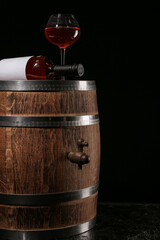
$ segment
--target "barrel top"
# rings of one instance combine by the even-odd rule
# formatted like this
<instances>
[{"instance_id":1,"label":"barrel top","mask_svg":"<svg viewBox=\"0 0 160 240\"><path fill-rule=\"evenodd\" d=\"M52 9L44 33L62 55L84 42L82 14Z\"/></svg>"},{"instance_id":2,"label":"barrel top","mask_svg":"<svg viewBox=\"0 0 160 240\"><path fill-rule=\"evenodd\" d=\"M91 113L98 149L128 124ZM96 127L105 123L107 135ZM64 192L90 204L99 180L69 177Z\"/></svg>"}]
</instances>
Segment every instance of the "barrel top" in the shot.
<instances>
[{"instance_id":1,"label":"barrel top","mask_svg":"<svg viewBox=\"0 0 160 240\"><path fill-rule=\"evenodd\" d=\"M77 90L81 91L96 90L96 84L94 80L83 80L79 81L75 80L64 80L66 81L60 80L44 80L46 81L38 80L12 80L8 81L4 80L0 80L0 91L24 91L29 92L27 91L40 92L49 92L68 91L73 91Z\"/></svg>"}]
</instances>

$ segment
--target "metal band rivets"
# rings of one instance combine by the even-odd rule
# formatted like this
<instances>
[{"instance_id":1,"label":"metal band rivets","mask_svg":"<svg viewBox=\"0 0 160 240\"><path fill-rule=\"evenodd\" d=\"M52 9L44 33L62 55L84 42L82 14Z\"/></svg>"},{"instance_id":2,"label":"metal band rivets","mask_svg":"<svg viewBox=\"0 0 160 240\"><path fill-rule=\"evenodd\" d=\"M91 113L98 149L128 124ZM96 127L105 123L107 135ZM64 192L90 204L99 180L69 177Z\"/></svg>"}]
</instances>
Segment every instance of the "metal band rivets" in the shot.
<instances>
[{"instance_id":1,"label":"metal band rivets","mask_svg":"<svg viewBox=\"0 0 160 240\"><path fill-rule=\"evenodd\" d=\"M58 80L44 80L46 81L39 80L19 80L5 81L1 80L0 83L0 91L27 91L41 92L46 91L50 92L65 91L73 91L77 90L81 91L96 90L96 86L95 81L80 81L68 80L64 81Z\"/></svg>"},{"instance_id":2,"label":"metal band rivets","mask_svg":"<svg viewBox=\"0 0 160 240\"><path fill-rule=\"evenodd\" d=\"M90 115L72 116L68 116L60 117L56 116L52 117L32 117L14 116L0 116L0 127L61 127L74 126L78 126L91 125L99 123L99 118L98 114L96 115Z\"/></svg>"}]
</instances>

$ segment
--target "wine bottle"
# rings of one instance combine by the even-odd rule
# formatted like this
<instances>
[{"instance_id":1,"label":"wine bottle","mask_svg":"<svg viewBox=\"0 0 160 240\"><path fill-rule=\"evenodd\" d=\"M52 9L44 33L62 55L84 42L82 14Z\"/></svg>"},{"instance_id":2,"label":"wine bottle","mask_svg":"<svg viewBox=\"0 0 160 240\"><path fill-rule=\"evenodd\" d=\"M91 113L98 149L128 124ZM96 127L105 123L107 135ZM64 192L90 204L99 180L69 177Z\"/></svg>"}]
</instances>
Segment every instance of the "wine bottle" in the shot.
<instances>
[{"instance_id":1,"label":"wine bottle","mask_svg":"<svg viewBox=\"0 0 160 240\"><path fill-rule=\"evenodd\" d=\"M29 56L27 57L11 58L0 60L0 80L53 80L57 77L64 76L75 76L79 77L83 76L84 72L84 68L82 64L64 65L54 65L53 61L49 58L45 56L39 56L35 57L33 56Z\"/></svg>"}]
</instances>

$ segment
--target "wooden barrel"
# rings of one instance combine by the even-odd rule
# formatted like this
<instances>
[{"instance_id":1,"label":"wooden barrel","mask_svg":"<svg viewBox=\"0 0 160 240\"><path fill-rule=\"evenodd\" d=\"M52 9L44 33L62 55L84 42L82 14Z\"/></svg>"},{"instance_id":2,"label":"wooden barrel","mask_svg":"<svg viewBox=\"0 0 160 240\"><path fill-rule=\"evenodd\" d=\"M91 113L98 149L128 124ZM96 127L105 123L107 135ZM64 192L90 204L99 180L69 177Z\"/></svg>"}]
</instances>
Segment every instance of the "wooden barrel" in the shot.
<instances>
[{"instance_id":1,"label":"wooden barrel","mask_svg":"<svg viewBox=\"0 0 160 240\"><path fill-rule=\"evenodd\" d=\"M36 239L43 239L51 240L55 237L69 236L79 234L88 230L95 225L100 164L100 138L99 121L95 81L22 81L18 80L16 81L0 81L0 235L2 240L25 239L25 240Z\"/></svg>"}]
</instances>

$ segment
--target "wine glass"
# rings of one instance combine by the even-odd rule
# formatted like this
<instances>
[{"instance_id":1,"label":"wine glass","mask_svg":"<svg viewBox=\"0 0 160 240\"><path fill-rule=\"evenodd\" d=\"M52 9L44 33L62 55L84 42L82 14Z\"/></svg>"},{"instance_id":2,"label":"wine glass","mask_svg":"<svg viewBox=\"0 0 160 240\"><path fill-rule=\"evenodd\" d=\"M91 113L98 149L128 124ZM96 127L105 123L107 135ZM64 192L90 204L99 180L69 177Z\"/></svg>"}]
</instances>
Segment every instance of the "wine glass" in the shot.
<instances>
[{"instance_id":1,"label":"wine glass","mask_svg":"<svg viewBox=\"0 0 160 240\"><path fill-rule=\"evenodd\" d=\"M80 27L74 15L72 14L63 14L57 13L59 14L52 14L49 19L45 29L45 35L48 41L53 44L59 47L60 49L61 61L61 65L65 65L65 52L66 48L74 43L79 39L80 35Z\"/></svg>"}]
</instances>

